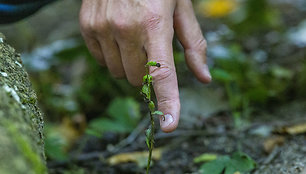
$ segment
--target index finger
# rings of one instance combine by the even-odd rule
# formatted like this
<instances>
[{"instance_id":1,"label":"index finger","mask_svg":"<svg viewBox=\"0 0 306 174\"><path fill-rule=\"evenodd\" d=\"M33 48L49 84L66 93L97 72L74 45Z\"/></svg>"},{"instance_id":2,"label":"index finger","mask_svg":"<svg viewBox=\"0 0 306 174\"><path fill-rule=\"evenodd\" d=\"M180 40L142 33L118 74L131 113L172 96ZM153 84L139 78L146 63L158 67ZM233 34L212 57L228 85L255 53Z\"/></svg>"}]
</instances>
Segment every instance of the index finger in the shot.
<instances>
[{"instance_id":1,"label":"index finger","mask_svg":"<svg viewBox=\"0 0 306 174\"><path fill-rule=\"evenodd\" d=\"M173 34L173 27L171 26L163 29L157 30L152 31L149 35L147 40L145 43L145 48L148 57L148 61L154 61L160 63L161 67L150 67L150 74L153 78L153 84L158 104L158 109L164 113L165 119L160 116L160 123L161 129L165 132L171 132L175 130L177 126L179 121L180 111L180 105L178 85L173 56L172 44Z\"/></svg>"}]
</instances>

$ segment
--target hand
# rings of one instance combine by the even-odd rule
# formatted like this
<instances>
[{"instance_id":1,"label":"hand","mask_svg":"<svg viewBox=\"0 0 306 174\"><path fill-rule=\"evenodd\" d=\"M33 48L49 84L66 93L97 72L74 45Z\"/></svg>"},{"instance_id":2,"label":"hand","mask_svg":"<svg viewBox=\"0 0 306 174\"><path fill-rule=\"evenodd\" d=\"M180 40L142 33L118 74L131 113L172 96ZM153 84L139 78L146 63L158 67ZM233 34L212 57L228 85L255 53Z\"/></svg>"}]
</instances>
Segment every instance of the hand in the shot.
<instances>
[{"instance_id":1,"label":"hand","mask_svg":"<svg viewBox=\"0 0 306 174\"><path fill-rule=\"evenodd\" d=\"M185 58L188 65L198 79L202 82L207 83L211 81L211 77L207 66L205 53L206 49L206 42L202 35L201 30L194 14L191 0L87 0L83 0L82 6L80 12L80 19L81 31L87 45L91 53L98 61L102 66L106 65L113 76L119 78L126 77L131 84L136 85L141 85L145 69L144 65L149 61L155 61L161 64L160 68L151 68L149 73L153 76L154 82L154 89L158 102L158 109L165 114L165 121L160 117L161 129L165 132L170 132L176 129L179 120L180 110L180 105L177 78L173 57L172 44L174 30L185 50Z\"/></svg>"}]
</instances>

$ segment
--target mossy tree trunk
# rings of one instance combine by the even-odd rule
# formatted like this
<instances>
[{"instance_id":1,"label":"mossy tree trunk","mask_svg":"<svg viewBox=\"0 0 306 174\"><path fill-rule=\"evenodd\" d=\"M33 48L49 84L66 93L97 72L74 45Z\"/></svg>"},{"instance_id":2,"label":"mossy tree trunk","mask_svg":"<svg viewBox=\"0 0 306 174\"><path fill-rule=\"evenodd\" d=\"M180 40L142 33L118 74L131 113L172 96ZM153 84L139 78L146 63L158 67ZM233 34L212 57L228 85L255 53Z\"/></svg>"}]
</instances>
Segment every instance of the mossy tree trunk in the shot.
<instances>
[{"instance_id":1,"label":"mossy tree trunk","mask_svg":"<svg viewBox=\"0 0 306 174\"><path fill-rule=\"evenodd\" d=\"M0 32L0 174L42 174L47 173L46 169L44 152L43 131L43 120L42 115L37 106L37 97L31 86L28 75L23 66L19 54L4 41L4 37Z\"/></svg>"}]
</instances>

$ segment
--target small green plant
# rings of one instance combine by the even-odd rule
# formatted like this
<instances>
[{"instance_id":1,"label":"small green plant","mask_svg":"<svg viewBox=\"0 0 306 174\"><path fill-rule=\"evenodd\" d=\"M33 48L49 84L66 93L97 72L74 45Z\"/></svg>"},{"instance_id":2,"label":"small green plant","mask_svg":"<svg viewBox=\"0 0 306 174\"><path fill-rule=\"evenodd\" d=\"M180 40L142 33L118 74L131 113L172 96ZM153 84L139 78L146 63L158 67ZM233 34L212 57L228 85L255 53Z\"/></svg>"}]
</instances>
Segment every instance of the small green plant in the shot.
<instances>
[{"instance_id":1,"label":"small green plant","mask_svg":"<svg viewBox=\"0 0 306 174\"><path fill-rule=\"evenodd\" d=\"M161 111L155 110L155 105L153 101L152 102L152 97L151 93L153 84L153 78L149 73L149 67L152 66L159 67L161 66L160 63L155 63L157 62L150 61L145 65L146 69L146 74L143 78L143 84L141 92L142 96L143 94L144 101L148 104L150 119L150 126L146 131L146 143L148 147L149 151L149 155L147 165L146 173L148 174L149 172L152 154L152 153L154 146L154 137L155 125L153 115L162 115L164 120L164 115Z\"/></svg>"},{"instance_id":2,"label":"small green plant","mask_svg":"<svg viewBox=\"0 0 306 174\"><path fill-rule=\"evenodd\" d=\"M239 45L231 45L228 56L216 58L215 67L211 71L214 81L224 86L226 95L228 99L229 105L232 111L235 128L240 128L248 119L252 112L259 107L263 107L270 101L275 100L280 101L284 98L286 89L287 89L293 76L293 72L283 67L276 65L270 66L267 68L262 68L262 65L244 54Z\"/></svg>"},{"instance_id":3,"label":"small green plant","mask_svg":"<svg viewBox=\"0 0 306 174\"><path fill-rule=\"evenodd\" d=\"M119 133L128 133L132 132L139 122L140 118L140 108L139 103L132 98L122 98L118 97L111 101L111 102L107 109L106 115L109 117L101 117L91 120L87 129L86 128L86 133L92 135L99 137L103 136L103 133L110 131L112 132Z\"/></svg>"},{"instance_id":4,"label":"small green plant","mask_svg":"<svg viewBox=\"0 0 306 174\"><path fill-rule=\"evenodd\" d=\"M242 173L246 174L248 173L256 167L256 164L254 160L246 154L242 152L235 152L232 156L228 156L226 155L217 157L214 155L208 154L202 155L194 159L194 162L198 163L199 162L200 162L209 161L205 163L200 167L200 173L203 174L231 174Z\"/></svg>"}]
</instances>

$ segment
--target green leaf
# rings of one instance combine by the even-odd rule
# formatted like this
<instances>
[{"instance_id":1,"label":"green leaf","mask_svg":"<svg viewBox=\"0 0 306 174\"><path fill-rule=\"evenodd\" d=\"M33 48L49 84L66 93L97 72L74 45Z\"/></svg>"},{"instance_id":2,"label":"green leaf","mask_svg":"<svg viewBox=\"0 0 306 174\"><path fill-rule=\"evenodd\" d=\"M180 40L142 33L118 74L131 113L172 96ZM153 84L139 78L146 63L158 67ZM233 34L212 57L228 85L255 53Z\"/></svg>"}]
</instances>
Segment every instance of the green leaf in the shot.
<instances>
[{"instance_id":1,"label":"green leaf","mask_svg":"<svg viewBox=\"0 0 306 174\"><path fill-rule=\"evenodd\" d=\"M140 118L140 112L139 103L134 100L135 99L129 98L115 98L111 103L107 110L107 112L110 117L108 118L98 118L90 121L88 128L86 131L86 133L97 136L101 136L104 132L109 131L120 133L128 133L132 131L138 123L138 122Z\"/></svg>"},{"instance_id":2,"label":"green leaf","mask_svg":"<svg viewBox=\"0 0 306 174\"><path fill-rule=\"evenodd\" d=\"M221 174L222 170L223 172L227 164L230 160L231 159L227 156L220 156L222 157L218 157L216 160L209 162L208 162L204 164L200 167L200 173L203 174Z\"/></svg>"},{"instance_id":3,"label":"green leaf","mask_svg":"<svg viewBox=\"0 0 306 174\"><path fill-rule=\"evenodd\" d=\"M146 131L146 143L149 149L150 149L151 145L150 147L150 140L151 130L152 132L151 128L148 128Z\"/></svg>"},{"instance_id":4,"label":"green leaf","mask_svg":"<svg viewBox=\"0 0 306 174\"><path fill-rule=\"evenodd\" d=\"M157 62L153 61L148 62L146 65L149 66L156 66L157 64Z\"/></svg>"},{"instance_id":5,"label":"green leaf","mask_svg":"<svg viewBox=\"0 0 306 174\"><path fill-rule=\"evenodd\" d=\"M148 103L150 111L153 112L154 112L155 108L155 105L153 101L150 101L149 105Z\"/></svg>"},{"instance_id":6,"label":"green leaf","mask_svg":"<svg viewBox=\"0 0 306 174\"><path fill-rule=\"evenodd\" d=\"M227 156L223 156L219 157L215 160L208 162L204 164L200 167L200 172L203 174L233 174L236 172L245 173L249 172L256 167L256 163L246 154L241 152L237 152L232 155L232 157Z\"/></svg>"},{"instance_id":7,"label":"green leaf","mask_svg":"<svg viewBox=\"0 0 306 174\"><path fill-rule=\"evenodd\" d=\"M46 124L45 133L46 136L45 141L45 148L46 154L50 159L54 159L59 161L63 161L68 159L68 156L66 151L65 150L66 146L67 148L68 143L65 139L62 134L61 135L55 127L49 124Z\"/></svg>"},{"instance_id":8,"label":"green leaf","mask_svg":"<svg viewBox=\"0 0 306 174\"><path fill-rule=\"evenodd\" d=\"M144 94L147 99L151 98L150 97L150 89L148 84L144 84L142 88L142 92L141 90L142 94Z\"/></svg>"},{"instance_id":9,"label":"green leaf","mask_svg":"<svg viewBox=\"0 0 306 174\"><path fill-rule=\"evenodd\" d=\"M85 131L86 134L89 135L94 136L100 138L102 137L101 132L99 132L93 129L89 128L88 127Z\"/></svg>"},{"instance_id":10,"label":"green leaf","mask_svg":"<svg viewBox=\"0 0 306 174\"><path fill-rule=\"evenodd\" d=\"M148 83L152 83L153 81L153 77L150 75L146 75L148 79L147 80Z\"/></svg>"},{"instance_id":11,"label":"green leaf","mask_svg":"<svg viewBox=\"0 0 306 174\"><path fill-rule=\"evenodd\" d=\"M126 127L130 127L134 128L137 124L139 120L141 115L140 112L140 107L139 103L132 98L115 98L110 104L107 110L108 115L110 116L112 120L114 120L119 123L123 125L126 125Z\"/></svg>"},{"instance_id":12,"label":"green leaf","mask_svg":"<svg viewBox=\"0 0 306 174\"><path fill-rule=\"evenodd\" d=\"M249 172L256 167L256 165L255 161L251 159L248 155L242 152L237 152L235 153L234 153L231 159L227 165L226 167L225 174L233 174L235 172L239 171L241 173Z\"/></svg>"},{"instance_id":13,"label":"green leaf","mask_svg":"<svg viewBox=\"0 0 306 174\"><path fill-rule=\"evenodd\" d=\"M153 81L153 77L151 75L147 74L148 75L143 76L143 83L146 84L151 83Z\"/></svg>"},{"instance_id":14,"label":"green leaf","mask_svg":"<svg viewBox=\"0 0 306 174\"><path fill-rule=\"evenodd\" d=\"M165 115L160 111L155 111L151 113L153 114L151 115Z\"/></svg>"},{"instance_id":15,"label":"green leaf","mask_svg":"<svg viewBox=\"0 0 306 174\"><path fill-rule=\"evenodd\" d=\"M228 82L232 80L232 78L231 74L224 70L222 69L216 68L211 71L212 75L212 78L216 80L225 83L223 82Z\"/></svg>"},{"instance_id":16,"label":"green leaf","mask_svg":"<svg viewBox=\"0 0 306 174\"><path fill-rule=\"evenodd\" d=\"M100 134L100 135L103 133L107 131L122 133L127 133L133 130L135 128L127 124L123 123L113 120L112 120L105 118L97 118L99 119L95 119L90 122L87 132L92 133L93 136L94 134L93 132L94 130L97 135Z\"/></svg>"},{"instance_id":17,"label":"green leaf","mask_svg":"<svg viewBox=\"0 0 306 174\"><path fill-rule=\"evenodd\" d=\"M143 83L146 83L147 81L147 77L149 76L145 75L143 77Z\"/></svg>"},{"instance_id":18,"label":"green leaf","mask_svg":"<svg viewBox=\"0 0 306 174\"><path fill-rule=\"evenodd\" d=\"M273 75L277 78L291 79L293 75L293 71L290 70L279 66L272 66L271 70Z\"/></svg>"}]
</instances>

